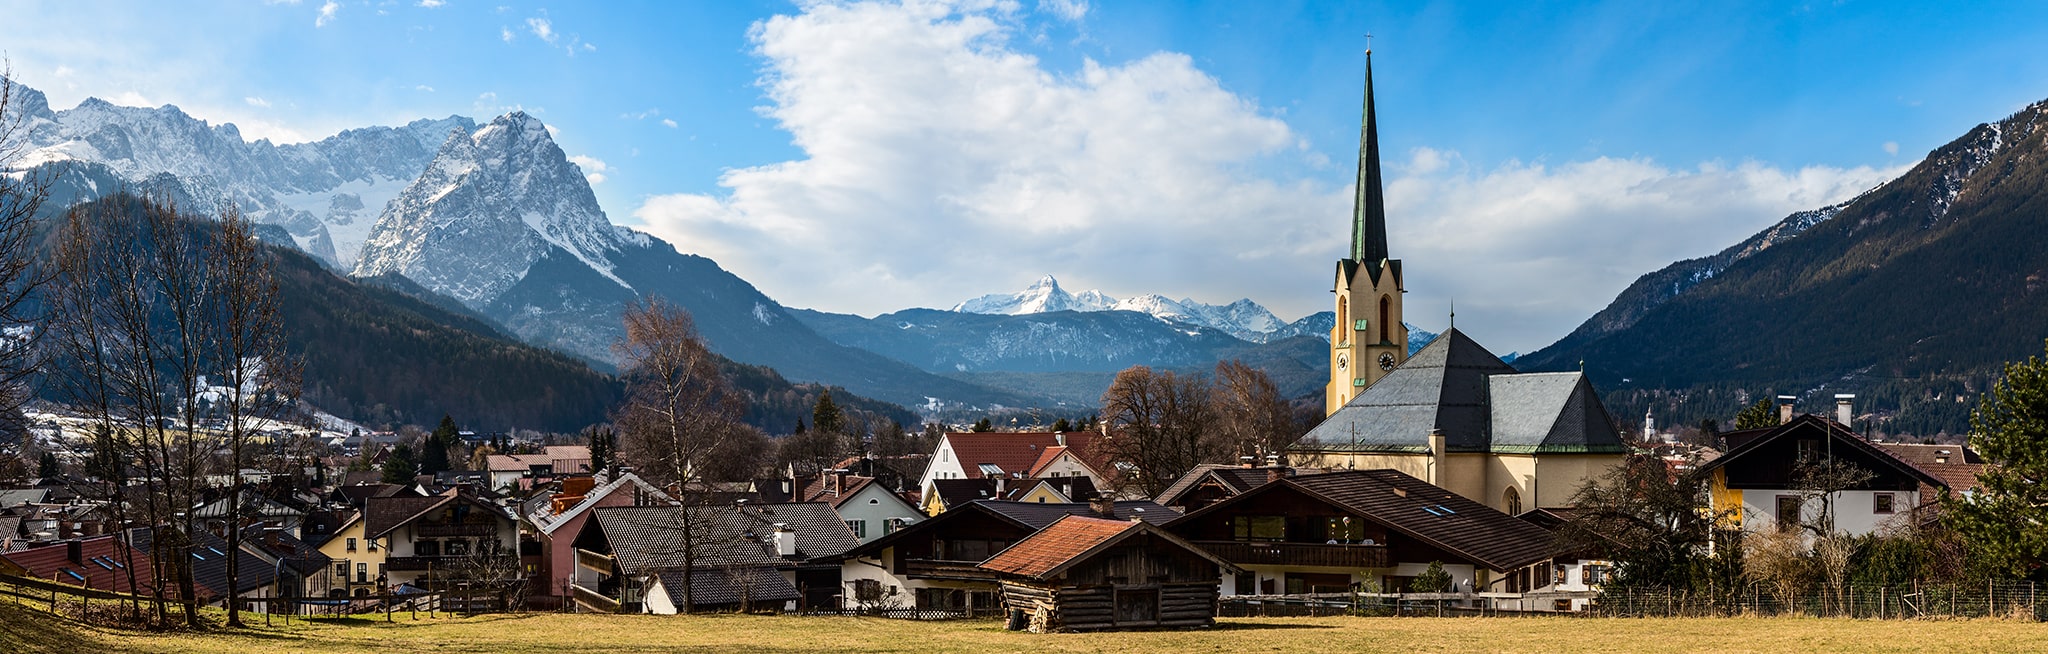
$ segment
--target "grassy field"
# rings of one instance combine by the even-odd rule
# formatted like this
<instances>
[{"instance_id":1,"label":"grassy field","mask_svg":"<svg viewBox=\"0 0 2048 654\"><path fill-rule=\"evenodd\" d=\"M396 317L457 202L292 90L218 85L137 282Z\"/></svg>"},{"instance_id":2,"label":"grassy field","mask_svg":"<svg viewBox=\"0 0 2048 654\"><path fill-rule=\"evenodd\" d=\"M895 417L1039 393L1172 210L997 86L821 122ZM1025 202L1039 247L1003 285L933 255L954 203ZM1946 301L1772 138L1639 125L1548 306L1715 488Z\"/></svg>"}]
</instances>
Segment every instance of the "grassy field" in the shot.
<instances>
[{"instance_id":1,"label":"grassy field","mask_svg":"<svg viewBox=\"0 0 2048 654\"><path fill-rule=\"evenodd\" d=\"M593 652L956 652L1331 652L1335 651L1472 652L2030 652L2048 651L2048 624L1995 620L1893 622L1802 619L1349 618L1267 618L1226 620L1212 630L1040 635L1004 631L996 621L920 622L875 619L742 616L665 617L534 614L410 620L401 614L396 624L359 619L294 624L226 633L160 635L86 628L54 623L34 611L0 605L0 652Z\"/></svg>"}]
</instances>

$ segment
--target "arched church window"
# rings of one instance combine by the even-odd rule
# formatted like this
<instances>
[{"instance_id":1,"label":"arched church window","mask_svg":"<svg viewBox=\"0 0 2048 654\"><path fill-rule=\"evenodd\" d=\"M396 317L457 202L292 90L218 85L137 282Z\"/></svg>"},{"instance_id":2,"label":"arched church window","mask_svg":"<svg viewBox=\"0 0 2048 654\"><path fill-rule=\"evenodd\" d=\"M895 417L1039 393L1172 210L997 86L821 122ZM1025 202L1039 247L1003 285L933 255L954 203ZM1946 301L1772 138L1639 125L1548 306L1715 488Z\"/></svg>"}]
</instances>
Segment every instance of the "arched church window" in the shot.
<instances>
[{"instance_id":1,"label":"arched church window","mask_svg":"<svg viewBox=\"0 0 2048 654\"><path fill-rule=\"evenodd\" d=\"M1379 342L1384 343L1391 343L1390 336L1390 297L1382 295L1379 305Z\"/></svg>"},{"instance_id":2,"label":"arched church window","mask_svg":"<svg viewBox=\"0 0 2048 654\"><path fill-rule=\"evenodd\" d=\"M1336 318L1336 323L1339 327L1338 333L1340 334L1344 331L1343 326L1349 324L1348 307L1348 298L1339 296L1338 300ZM1340 340L1345 341L1351 340L1346 338Z\"/></svg>"},{"instance_id":3,"label":"arched church window","mask_svg":"<svg viewBox=\"0 0 2048 654\"><path fill-rule=\"evenodd\" d=\"M1510 515L1519 515L1522 511L1522 501L1518 490L1512 486L1508 486L1503 493L1503 503L1506 508L1506 512Z\"/></svg>"}]
</instances>

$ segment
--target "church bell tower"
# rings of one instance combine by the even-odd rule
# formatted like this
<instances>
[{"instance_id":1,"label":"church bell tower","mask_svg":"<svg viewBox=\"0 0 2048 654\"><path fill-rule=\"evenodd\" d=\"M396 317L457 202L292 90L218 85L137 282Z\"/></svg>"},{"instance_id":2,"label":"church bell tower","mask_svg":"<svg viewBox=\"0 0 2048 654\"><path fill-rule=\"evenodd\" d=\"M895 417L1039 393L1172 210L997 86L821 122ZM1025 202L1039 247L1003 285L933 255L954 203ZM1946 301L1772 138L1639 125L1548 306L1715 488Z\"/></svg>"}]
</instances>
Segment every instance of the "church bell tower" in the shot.
<instances>
[{"instance_id":1,"label":"church bell tower","mask_svg":"<svg viewBox=\"0 0 2048 654\"><path fill-rule=\"evenodd\" d=\"M1330 380L1326 390L1326 415L1333 413L1407 359L1407 331L1403 322L1401 261L1390 259L1386 236L1384 202L1376 128L1369 48L1366 53L1366 70L1359 160L1351 228L1350 256L1338 262L1335 277L1335 323L1330 334L1331 352Z\"/></svg>"}]
</instances>

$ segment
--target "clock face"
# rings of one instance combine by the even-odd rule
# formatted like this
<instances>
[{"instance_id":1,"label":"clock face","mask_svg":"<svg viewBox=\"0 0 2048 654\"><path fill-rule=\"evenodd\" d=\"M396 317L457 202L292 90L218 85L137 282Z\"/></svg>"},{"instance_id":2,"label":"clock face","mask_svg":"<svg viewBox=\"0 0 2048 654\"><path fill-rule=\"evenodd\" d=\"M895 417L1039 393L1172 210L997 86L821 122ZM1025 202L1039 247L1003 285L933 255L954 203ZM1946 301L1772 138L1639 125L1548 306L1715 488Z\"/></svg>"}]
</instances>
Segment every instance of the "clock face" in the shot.
<instances>
[{"instance_id":1,"label":"clock face","mask_svg":"<svg viewBox=\"0 0 2048 654\"><path fill-rule=\"evenodd\" d=\"M1389 371L1394 368L1397 362L1394 355L1390 352L1383 352L1378 358L1378 362L1383 371Z\"/></svg>"},{"instance_id":2,"label":"clock face","mask_svg":"<svg viewBox=\"0 0 2048 654\"><path fill-rule=\"evenodd\" d=\"M1337 370L1342 371L1348 369L1348 355L1341 353L1337 357L1336 362Z\"/></svg>"}]
</instances>

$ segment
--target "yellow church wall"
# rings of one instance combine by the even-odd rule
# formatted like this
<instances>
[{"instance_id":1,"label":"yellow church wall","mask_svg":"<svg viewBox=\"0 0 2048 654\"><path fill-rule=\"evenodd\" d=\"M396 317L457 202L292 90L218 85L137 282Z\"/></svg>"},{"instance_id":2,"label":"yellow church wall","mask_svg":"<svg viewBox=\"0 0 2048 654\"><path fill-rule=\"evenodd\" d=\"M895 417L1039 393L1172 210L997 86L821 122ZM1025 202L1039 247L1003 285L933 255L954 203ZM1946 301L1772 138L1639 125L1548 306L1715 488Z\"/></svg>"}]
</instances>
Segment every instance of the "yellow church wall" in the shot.
<instances>
[{"instance_id":1,"label":"yellow church wall","mask_svg":"<svg viewBox=\"0 0 2048 654\"><path fill-rule=\"evenodd\" d=\"M1487 501L1488 469L1492 456L1484 453L1452 453L1447 455L1434 483L1438 486L1464 497L1491 506L1497 503Z\"/></svg>"},{"instance_id":2,"label":"yellow church wall","mask_svg":"<svg viewBox=\"0 0 2048 654\"><path fill-rule=\"evenodd\" d=\"M1599 479L1625 460L1625 454L1543 454L1532 457L1536 462L1536 487L1533 492L1525 493L1525 508L1564 507L1573 505L1573 497L1587 480Z\"/></svg>"},{"instance_id":3,"label":"yellow church wall","mask_svg":"<svg viewBox=\"0 0 2048 654\"><path fill-rule=\"evenodd\" d=\"M1485 498L1475 498L1495 509L1512 514L1516 513L1507 503L1507 489L1513 488L1520 499L1520 510L1535 509L1534 490L1530 487L1539 471L1537 457L1533 455L1495 455L1489 456Z\"/></svg>"},{"instance_id":4,"label":"yellow church wall","mask_svg":"<svg viewBox=\"0 0 2048 654\"><path fill-rule=\"evenodd\" d=\"M1296 452L1293 463L1296 467L1338 469L1394 469L1423 480L1428 480L1428 455L1418 453L1367 453L1353 454L1341 452Z\"/></svg>"}]
</instances>

